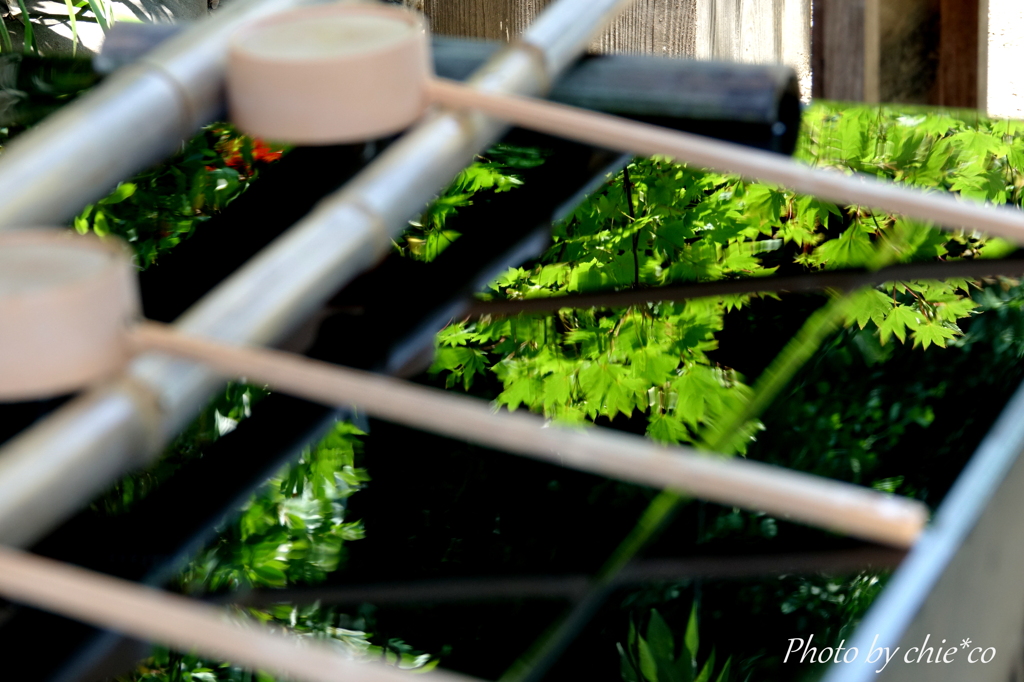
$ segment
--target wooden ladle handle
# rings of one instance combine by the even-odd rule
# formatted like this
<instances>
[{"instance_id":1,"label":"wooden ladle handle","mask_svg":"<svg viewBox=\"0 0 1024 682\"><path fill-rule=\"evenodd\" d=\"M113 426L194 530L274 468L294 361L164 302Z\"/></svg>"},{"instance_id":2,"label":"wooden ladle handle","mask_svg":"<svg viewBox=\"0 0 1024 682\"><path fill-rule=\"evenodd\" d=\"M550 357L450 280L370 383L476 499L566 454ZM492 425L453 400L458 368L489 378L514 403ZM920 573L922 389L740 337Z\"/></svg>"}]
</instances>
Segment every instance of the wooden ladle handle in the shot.
<instances>
[{"instance_id":1,"label":"wooden ladle handle","mask_svg":"<svg viewBox=\"0 0 1024 682\"><path fill-rule=\"evenodd\" d=\"M458 109L473 109L523 127L605 148L646 156L665 155L677 161L724 173L737 174L747 179L778 184L796 192L820 197L839 204L867 206L956 229L964 228L981 231L1024 245L1024 212L1008 207L994 207L936 192L926 192L863 175L846 175L839 172L816 169L774 153L591 111L521 96L486 92L446 79L432 78L427 85L428 98L435 103Z\"/></svg>"},{"instance_id":2,"label":"wooden ladle handle","mask_svg":"<svg viewBox=\"0 0 1024 682\"><path fill-rule=\"evenodd\" d=\"M927 508L916 500L886 495L866 488L743 459L730 459L702 454L689 448L662 446L644 438L602 428L572 429L549 425L543 418L524 412L496 412L486 401L267 349L235 346L184 335L157 323L143 323L130 333L136 350L156 350L199 361L228 377L243 377L304 398L331 405L355 405L373 416L414 428L586 471L659 488L668 488L727 505L760 511L900 548L912 546L929 517Z\"/></svg>"},{"instance_id":3,"label":"wooden ladle handle","mask_svg":"<svg viewBox=\"0 0 1024 682\"><path fill-rule=\"evenodd\" d=\"M156 642L184 651L194 651L206 658L228 661L243 668L267 671L305 682L409 682L411 674L379 664L353 662L346 654L323 642L288 635L257 622L233 617L225 610L184 597L5 547L0 547L0 594L13 601L49 611L143 640ZM472 678L446 672L432 671L425 679L441 682L472 682Z\"/></svg>"}]
</instances>

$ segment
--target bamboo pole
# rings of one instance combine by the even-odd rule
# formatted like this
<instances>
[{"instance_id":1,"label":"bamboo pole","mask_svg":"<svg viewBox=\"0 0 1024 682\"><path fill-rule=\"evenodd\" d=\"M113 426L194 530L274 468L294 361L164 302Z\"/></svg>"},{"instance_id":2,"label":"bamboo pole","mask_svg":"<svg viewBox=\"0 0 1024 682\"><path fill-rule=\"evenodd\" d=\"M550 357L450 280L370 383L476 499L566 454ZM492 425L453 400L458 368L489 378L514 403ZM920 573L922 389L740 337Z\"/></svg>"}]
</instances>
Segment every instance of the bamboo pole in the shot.
<instances>
[{"instance_id":1,"label":"bamboo pole","mask_svg":"<svg viewBox=\"0 0 1024 682\"><path fill-rule=\"evenodd\" d=\"M342 651L325 642L283 634L255 621L234 617L224 609L10 548L0 546L0 593L12 601L35 607L144 640L158 642L183 651L194 651L206 658L228 661L243 668L270 671L283 676L308 682L401 682L411 679L410 674L378 663L353 661ZM432 671L424 679L439 682L471 682L472 678L446 672Z\"/></svg>"},{"instance_id":2,"label":"bamboo pole","mask_svg":"<svg viewBox=\"0 0 1024 682\"><path fill-rule=\"evenodd\" d=\"M228 37L248 22L307 3L312 0L248 0L232 4L211 17L200 21L110 77L95 88L7 144L0 159L0 230L63 224L89 204L103 197L119 182L172 153L181 142L191 137L201 126L215 119L223 106L222 87Z\"/></svg>"},{"instance_id":3,"label":"bamboo pole","mask_svg":"<svg viewBox=\"0 0 1024 682\"><path fill-rule=\"evenodd\" d=\"M144 323L131 331L131 342L137 351L161 351L198 361L225 375L265 383L279 390L330 405L356 405L373 416L416 428L576 469L655 487L681 491L715 502L759 511L897 547L911 547L929 517L926 506L915 500L885 495L869 489L743 459L726 459L689 448L661 446L647 439L603 428L574 429L553 426L540 417L522 412L495 412L486 401L271 350L239 347L188 336L156 323Z\"/></svg>"},{"instance_id":4,"label":"bamboo pole","mask_svg":"<svg viewBox=\"0 0 1024 682\"><path fill-rule=\"evenodd\" d=\"M353 277L373 264L391 248L391 240L478 153L502 135L506 124L481 115L444 114L428 117L397 140L359 174L175 321L183 331L240 343L273 344L295 329ZM193 417L217 387L217 379L199 365L153 356L138 358L121 378L77 397L0 447L0 541L19 546L32 542L83 505L129 469L146 463ZM539 94L585 49L592 34L631 0L559 0L544 11L525 34L521 43L499 53L473 75L472 82L486 89ZM0 162L0 230L8 223L5 201L34 193L32 220L18 220L37 225L50 215L55 195L49 181L54 177L86 178L94 184L114 165L107 148L97 149L90 164L21 183L12 173L13 145ZM90 139L95 113L85 100L70 104L58 114L74 138ZM60 145L35 135L33 144L21 144L20 159L31 159L37 153L66 153ZM118 123L118 132L148 129L144 122L131 126ZM212 36L203 36L204 45L214 43ZM14 186L16 197L4 193Z\"/></svg>"},{"instance_id":5,"label":"bamboo pole","mask_svg":"<svg viewBox=\"0 0 1024 682\"><path fill-rule=\"evenodd\" d=\"M450 81L434 78L428 84L429 97L435 102L458 109L472 109L539 131L607 148L644 156L667 155L678 161L724 173L739 174L746 179L779 184L794 191L846 205L861 205L925 221L931 221L944 228L977 230L1024 245L1024 212L1012 208L991 206L941 193L922 191L860 174L851 175L816 169L772 153L603 114L519 96L486 92Z\"/></svg>"}]
</instances>

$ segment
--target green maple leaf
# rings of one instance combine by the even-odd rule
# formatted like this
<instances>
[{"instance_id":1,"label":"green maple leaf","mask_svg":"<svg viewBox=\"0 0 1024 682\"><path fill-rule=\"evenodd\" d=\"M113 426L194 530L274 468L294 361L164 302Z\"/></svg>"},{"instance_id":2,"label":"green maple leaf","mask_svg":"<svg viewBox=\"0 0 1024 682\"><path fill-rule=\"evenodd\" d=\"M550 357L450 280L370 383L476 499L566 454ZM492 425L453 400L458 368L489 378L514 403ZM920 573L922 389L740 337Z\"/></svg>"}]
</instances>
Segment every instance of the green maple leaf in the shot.
<instances>
[{"instance_id":1,"label":"green maple leaf","mask_svg":"<svg viewBox=\"0 0 1024 682\"><path fill-rule=\"evenodd\" d=\"M542 395L544 407L546 412L555 408L569 403L571 399L571 375L564 372L557 372L546 377L543 381Z\"/></svg>"},{"instance_id":2,"label":"green maple leaf","mask_svg":"<svg viewBox=\"0 0 1024 682\"><path fill-rule=\"evenodd\" d=\"M651 414L647 430L647 436L656 441L666 443L692 442L692 436L684 424L673 416L660 413Z\"/></svg>"},{"instance_id":3,"label":"green maple leaf","mask_svg":"<svg viewBox=\"0 0 1024 682\"><path fill-rule=\"evenodd\" d=\"M677 355L663 352L659 349L647 347L633 356L631 363L634 376L645 381L648 385L656 386L668 380L671 374L678 366L680 361Z\"/></svg>"},{"instance_id":4,"label":"green maple leaf","mask_svg":"<svg viewBox=\"0 0 1024 682\"><path fill-rule=\"evenodd\" d=\"M866 289L850 298L848 320L857 324L862 330L870 321L874 321L877 325L881 326L889 312L893 309L894 305L891 297L885 293L876 289Z\"/></svg>"},{"instance_id":5,"label":"green maple leaf","mask_svg":"<svg viewBox=\"0 0 1024 682\"><path fill-rule=\"evenodd\" d=\"M955 337L957 332L944 325L936 324L924 324L919 326L915 329L913 334L914 342L914 347L921 345L923 349L927 349L931 343L941 347L946 347L946 341Z\"/></svg>"},{"instance_id":6,"label":"green maple leaf","mask_svg":"<svg viewBox=\"0 0 1024 682\"><path fill-rule=\"evenodd\" d=\"M676 395L674 415L690 426L695 427L704 421L709 411L714 413L721 409L722 403L721 393L725 390L716 379L711 369L703 366L694 366L673 381L671 386Z\"/></svg>"},{"instance_id":7,"label":"green maple leaf","mask_svg":"<svg viewBox=\"0 0 1024 682\"><path fill-rule=\"evenodd\" d=\"M936 307L937 312L943 321L952 323L961 318L969 316L978 305L971 298L951 296L945 301L940 302Z\"/></svg>"},{"instance_id":8,"label":"green maple leaf","mask_svg":"<svg viewBox=\"0 0 1024 682\"><path fill-rule=\"evenodd\" d=\"M885 344L893 334L902 342L905 342L907 327L915 331L920 325L918 318L918 313L913 308L903 305L899 305L892 309L879 326L881 343Z\"/></svg>"},{"instance_id":9,"label":"green maple leaf","mask_svg":"<svg viewBox=\"0 0 1024 682\"><path fill-rule=\"evenodd\" d=\"M646 402L646 393L648 386L645 382L630 376L627 368L620 365L594 362L586 365L579 371L579 384L585 395L592 414L600 414L612 418L620 412L626 416L630 415L640 401Z\"/></svg>"},{"instance_id":10,"label":"green maple leaf","mask_svg":"<svg viewBox=\"0 0 1024 682\"><path fill-rule=\"evenodd\" d=\"M951 136L950 141L963 151L984 161L990 153L1004 155L1009 151L1001 140L989 133L975 130L967 130Z\"/></svg>"},{"instance_id":11,"label":"green maple leaf","mask_svg":"<svg viewBox=\"0 0 1024 682\"><path fill-rule=\"evenodd\" d=\"M837 238L821 244L814 252L815 261L821 265L826 265L832 268L861 266L869 262L874 256L875 251L868 234L860 224L854 224L848 228Z\"/></svg>"}]
</instances>

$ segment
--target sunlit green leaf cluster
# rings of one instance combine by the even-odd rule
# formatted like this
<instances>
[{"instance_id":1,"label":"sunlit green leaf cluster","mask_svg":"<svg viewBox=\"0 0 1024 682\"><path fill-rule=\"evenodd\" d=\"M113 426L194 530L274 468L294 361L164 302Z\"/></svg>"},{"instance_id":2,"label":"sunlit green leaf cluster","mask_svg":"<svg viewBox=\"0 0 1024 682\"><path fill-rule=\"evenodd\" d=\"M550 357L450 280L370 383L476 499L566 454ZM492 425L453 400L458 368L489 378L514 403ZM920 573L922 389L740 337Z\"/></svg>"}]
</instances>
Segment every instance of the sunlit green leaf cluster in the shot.
<instances>
[{"instance_id":1,"label":"sunlit green leaf cluster","mask_svg":"<svg viewBox=\"0 0 1024 682\"><path fill-rule=\"evenodd\" d=\"M982 118L976 111L955 111L915 110L907 107L833 106L819 104L808 108L803 117L803 139L796 155L811 164L869 174L917 186L947 190L975 199L1020 205L1024 194L1024 121Z\"/></svg>"},{"instance_id":2,"label":"sunlit green leaf cluster","mask_svg":"<svg viewBox=\"0 0 1024 682\"><path fill-rule=\"evenodd\" d=\"M839 206L763 184L750 183L653 158L635 160L555 227L553 246L534 264L510 270L492 284L490 296L509 299L556 296L568 293L651 288L670 284L839 268L871 267L881 241L891 242L901 261L998 257L1010 250L1006 243L969 232L948 233L856 206ZM563 309L554 315L489 318L455 323L439 335L434 371L446 373L448 385L469 389L475 379L492 373L504 387L496 401L514 410L521 406L570 423L645 412L650 437L669 442L695 442L700 425L713 424L746 390L741 377L711 359L725 314L749 301L749 297L736 296L678 302L662 302L617 309ZM998 202L1019 202L1024 168L1024 129L1016 124L949 115L914 117L902 110L874 107L839 108L818 104L807 111L798 157L810 164L841 171L861 171L903 182L968 194ZM894 339L922 347L943 346L962 333L957 323L974 310L966 280L899 282L860 293L847 307L847 323L874 330L883 345ZM977 186L986 189L983 196L964 189Z\"/></svg>"}]
</instances>

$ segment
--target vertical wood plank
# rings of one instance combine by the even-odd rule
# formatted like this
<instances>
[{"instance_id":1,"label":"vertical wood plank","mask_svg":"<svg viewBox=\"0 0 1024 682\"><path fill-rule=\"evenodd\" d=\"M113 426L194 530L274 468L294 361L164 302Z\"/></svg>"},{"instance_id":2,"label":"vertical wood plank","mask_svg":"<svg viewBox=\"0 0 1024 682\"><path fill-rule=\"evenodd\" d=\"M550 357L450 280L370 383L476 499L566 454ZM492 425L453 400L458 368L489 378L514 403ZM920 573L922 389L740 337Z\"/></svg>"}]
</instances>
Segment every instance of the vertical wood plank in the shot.
<instances>
[{"instance_id":1,"label":"vertical wood plank","mask_svg":"<svg viewBox=\"0 0 1024 682\"><path fill-rule=\"evenodd\" d=\"M699 0L696 9L696 39L695 54L698 58L761 63L784 63L794 67L805 76L806 88L810 87L810 52L811 0Z\"/></svg>"},{"instance_id":2,"label":"vertical wood plank","mask_svg":"<svg viewBox=\"0 0 1024 682\"><path fill-rule=\"evenodd\" d=\"M985 113L988 109L989 61L990 33L991 29L990 20L990 0L979 0L978 14L979 18L978 33L978 108Z\"/></svg>"},{"instance_id":3,"label":"vertical wood plank","mask_svg":"<svg viewBox=\"0 0 1024 682\"><path fill-rule=\"evenodd\" d=\"M711 22L708 28L709 32L709 58L733 60L738 60L741 43L740 34L741 0L708 0L712 6L710 17Z\"/></svg>"},{"instance_id":4,"label":"vertical wood plank","mask_svg":"<svg viewBox=\"0 0 1024 682\"><path fill-rule=\"evenodd\" d=\"M979 106L979 85L982 80L979 61L981 42L981 13L982 3L978 0L940 0L939 62L936 83L936 104L945 106L975 108Z\"/></svg>"},{"instance_id":5,"label":"vertical wood plank","mask_svg":"<svg viewBox=\"0 0 1024 682\"><path fill-rule=\"evenodd\" d=\"M813 92L815 97L855 101L926 104L972 108L984 105L987 39L987 0L813 0L814 21L812 47Z\"/></svg>"},{"instance_id":6,"label":"vertical wood plank","mask_svg":"<svg viewBox=\"0 0 1024 682\"><path fill-rule=\"evenodd\" d=\"M693 16L697 0L636 0L632 5L619 15L602 35L591 46L592 51L600 53L632 53L655 54L666 56L693 56L694 45Z\"/></svg>"},{"instance_id":7,"label":"vertical wood plank","mask_svg":"<svg viewBox=\"0 0 1024 682\"><path fill-rule=\"evenodd\" d=\"M874 94L866 90L866 78L870 81L874 76L868 76L866 69L869 63L868 50L873 46L866 39L866 21L874 8L872 4L877 0L813 0L814 14L814 29L812 41L813 93L815 97L838 100L862 101Z\"/></svg>"},{"instance_id":8,"label":"vertical wood plank","mask_svg":"<svg viewBox=\"0 0 1024 682\"><path fill-rule=\"evenodd\" d=\"M812 6L812 17L810 63L811 79L811 91L812 99L824 99L824 70L826 46L824 29L826 12L825 7L825 0L811 0Z\"/></svg>"},{"instance_id":9,"label":"vertical wood plank","mask_svg":"<svg viewBox=\"0 0 1024 682\"><path fill-rule=\"evenodd\" d=\"M693 56L695 39L694 29L697 0L638 0L617 17L601 37L595 40L592 50L604 53L641 53L671 56ZM404 0L404 4L423 11L429 18L433 32L440 34L508 41L515 39L552 0Z\"/></svg>"},{"instance_id":10,"label":"vertical wood plank","mask_svg":"<svg viewBox=\"0 0 1024 682\"><path fill-rule=\"evenodd\" d=\"M442 35L453 35L507 41L517 37L543 7L549 4L550 0L459 0L455 3L451 0L406 0L406 4L421 4L420 9L429 17L432 31Z\"/></svg>"},{"instance_id":11,"label":"vertical wood plank","mask_svg":"<svg viewBox=\"0 0 1024 682\"><path fill-rule=\"evenodd\" d=\"M738 33L739 39L738 61L756 63L772 63L781 60L782 26L782 0L742 0L740 5Z\"/></svg>"},{"instance_id":12,"label":"vertical wood plank","mask_svg":"<svg viewBox=\"0 0 1024 682\"><path fill-rule=\"evenodd\" d=\"M795 66L809 85L810 45L810 0L635 0L591 46L593 51L603 53L637 53L765 63L782 62ZM420 7L430 18L433 31L439 34L502 40L513 40L551 0L402 0L408 5Z\"/></svg>"},{"instance_id":13,"label":"vertical wood plank","mask_svg":"<svg viewBox=\"0 0 1024 682\"><path fill-rule=\"evenodd\" d=\"M879 81L879 100L884 102L922 104L935 103L935 87L938 64L939 0L885 0L882 5L879 32L880 68Z\"/></svg>"}]
</instances>

